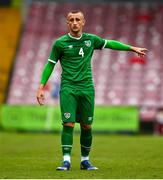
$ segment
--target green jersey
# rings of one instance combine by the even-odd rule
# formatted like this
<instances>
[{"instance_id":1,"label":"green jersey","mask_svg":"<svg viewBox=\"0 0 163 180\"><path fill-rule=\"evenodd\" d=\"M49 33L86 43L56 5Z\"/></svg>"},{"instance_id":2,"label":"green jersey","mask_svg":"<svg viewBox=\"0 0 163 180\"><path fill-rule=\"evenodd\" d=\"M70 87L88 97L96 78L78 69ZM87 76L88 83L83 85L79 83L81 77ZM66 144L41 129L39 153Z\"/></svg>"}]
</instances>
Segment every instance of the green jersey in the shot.
<instances>
[{"instance_id":1,"label":"green jersey","mask_svg":"<svg viewBox=\"0 0 163 180\"><path fill-rule=\"evenodd\" d=\"M94 49L102 49L106 44L106 40L103 39L98 36L91 34L84 33L78 38L73 37L69 34L62 36L54 42L48 61L49 61L56 64L59 59L62 68L61 81L61 87L67 86L80 88L84 88L93 87L92 75L91 60L93 53Z\"/></svg>"}]
</instances>

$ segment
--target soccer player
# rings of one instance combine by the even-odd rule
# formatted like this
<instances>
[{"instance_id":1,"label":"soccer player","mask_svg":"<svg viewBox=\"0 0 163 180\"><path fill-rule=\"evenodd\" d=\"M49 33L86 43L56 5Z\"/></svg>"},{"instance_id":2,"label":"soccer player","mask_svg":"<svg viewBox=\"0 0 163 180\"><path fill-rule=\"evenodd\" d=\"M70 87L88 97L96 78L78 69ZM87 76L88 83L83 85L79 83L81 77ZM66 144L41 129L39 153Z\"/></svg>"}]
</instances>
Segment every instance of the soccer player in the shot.
<instances>
[{"instance_id":1,"label":"soccer player","mask_svg":"<svg viewBox=\"0 0 163 180\"><path fill-rule=\"evenodd\" d=\"M44 88L46 83L52 72L54 67L59 59L62 69L61 81L60 98L60 104L62 120L63 130L62 128L61 140L63 157L63 161L60 167L57 167L57 170L69 170L71 163L71 151L73 143L73 131L75 122L79 122L81 131L80 137L81 153L81 161L80 168L86 170L94 170L99 169L92 165L89 160L89 154L91 149L92 139L92 130L91 126L93 122L94 108L94 85L92 79L91 60L94 50L99 49L108 48L116 50L131 51L136 52L140 56L145 56L147 49L143 48L136 47L124 44L114 40L107 40L93 34L83 33L83 28L85 24L85 19L83 13L80 11L70 11L67 16L67 24L69 31L69 33L62 36L55 41L52 48L48 61L45 66L42 73L41 82L38 89L37 94L37 99L39 104L42 105L44 104Z\"/></svg>"}]
</instances>

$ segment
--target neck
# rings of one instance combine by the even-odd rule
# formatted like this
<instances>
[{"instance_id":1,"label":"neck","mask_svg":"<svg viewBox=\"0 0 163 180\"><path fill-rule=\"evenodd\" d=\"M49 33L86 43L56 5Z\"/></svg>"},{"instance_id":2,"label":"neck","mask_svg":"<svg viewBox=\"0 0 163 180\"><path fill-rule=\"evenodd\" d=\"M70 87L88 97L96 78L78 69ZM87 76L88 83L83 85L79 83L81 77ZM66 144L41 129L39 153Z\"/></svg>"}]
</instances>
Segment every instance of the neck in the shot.
<instances>
[{"instance_id":1,"label":"neck","mask_svg":"<svg viewBox=\"0 0 163 180\"><path fill-rule=\"evenodd\" d=\"M78 31L80 32L74 32L70 31L69 33L72 37L79 38L82 36L82 32Z\"/></svg>"}]
</instances>

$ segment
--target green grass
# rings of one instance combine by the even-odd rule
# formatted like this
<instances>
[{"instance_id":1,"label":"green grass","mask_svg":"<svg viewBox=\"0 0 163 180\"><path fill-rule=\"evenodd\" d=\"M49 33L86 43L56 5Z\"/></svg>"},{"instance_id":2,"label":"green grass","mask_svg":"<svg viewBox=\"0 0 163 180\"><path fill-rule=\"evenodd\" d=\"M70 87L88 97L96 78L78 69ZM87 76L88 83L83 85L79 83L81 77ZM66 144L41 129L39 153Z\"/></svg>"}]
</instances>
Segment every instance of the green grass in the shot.
<instances>
[{"instance_id":1,"label":"green grass","mask_svg":"<svg viewBox=\"0 0 163 180\"><path fill-rule=\"evenodd\" d=\"M97 178L101 179L106 178L110 179L113 178L126 178L140 178L138 179L146 178L150 179L163 178L163 138L154 136L144 136L110 135L94 135L94 138L91 156L92 163L100 169L96 171L83 171L79 169L80 158L79 137L78 133L74 135L74 144L72 156L72 167L70 171L66 172L60 172L55 170L58 165L60 165L61 160L60 137L58 134L46 134L14 133L0 132L0 178L16 179L20 178L25 179L25 178L32 179L40 178L53 179L57 178L70 179L92 179Z\"/></svg>"}]
</instances>

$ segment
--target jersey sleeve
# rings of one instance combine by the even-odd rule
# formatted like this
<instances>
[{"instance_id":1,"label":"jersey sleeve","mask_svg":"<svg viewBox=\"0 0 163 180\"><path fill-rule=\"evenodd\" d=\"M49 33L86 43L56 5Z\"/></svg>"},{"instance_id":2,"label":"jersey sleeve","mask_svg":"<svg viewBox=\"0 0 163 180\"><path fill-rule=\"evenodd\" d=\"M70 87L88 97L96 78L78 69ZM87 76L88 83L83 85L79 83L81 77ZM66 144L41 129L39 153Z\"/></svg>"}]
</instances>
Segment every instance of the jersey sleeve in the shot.
<instances>
[{"instance_id":1,"label":"jersey sleeve","mask_svg":"<svg viewBox=\"0 0 163 180\"><path fill-rule=\"evenodd\" d=\"M103 49L105 47L106 41L106 40L96 35L92 35L94 40L94 49Z\"/></svg>"},{"instance_id":2,"label":"jersey sleeve","mask_svg":"<svg viewBox=\"0 0 163 180\"><path fill-rule=\"evenodd\" d=\"M53 63L56 64L57 62L61 57L61 52L62 48L59 42L60 41L55 41L53 44L50 54L49 59L48 57L48 61Z\"/></svg>"}]
</instances>

